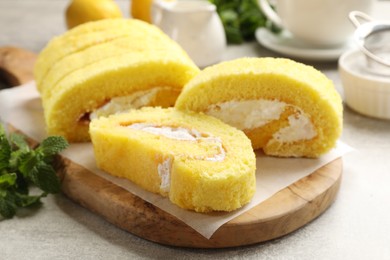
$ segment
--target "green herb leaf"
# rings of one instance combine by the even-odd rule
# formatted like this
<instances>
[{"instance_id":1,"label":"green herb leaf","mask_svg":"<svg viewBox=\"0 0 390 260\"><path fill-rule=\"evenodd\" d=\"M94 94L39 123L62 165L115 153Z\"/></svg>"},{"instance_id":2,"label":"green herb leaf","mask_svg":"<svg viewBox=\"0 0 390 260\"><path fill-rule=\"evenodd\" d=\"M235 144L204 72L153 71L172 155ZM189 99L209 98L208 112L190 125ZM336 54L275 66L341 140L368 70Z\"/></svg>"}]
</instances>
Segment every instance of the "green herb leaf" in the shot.
<instances>
[{"instance_id":1,"label":"green herb leaf","mask_svg":"<svg viewBox=\"0 0 390 260\"><path fill-rule=\"evenodd\" d=\"M0 172L4 169L8 167L8 162L11 156L11 147L6 136L5 131L2 125L0 123Z\"/></svg>"},{"instance_id":2,"label":"green herb leaf","mask_svg":"<svg viewBox=\"0 0 390 260\"><path fill-rule=\"evenodd\" d=\"M9 187L15 185L17 178L17 177L16 173L6 173L2 175L0 175L0 188L4 189Z\"/></svg>"},{"instance_id":3,"label":"green herb leaf","mask_svg":"<svg viewBox=\"0 0 390 260\"><path fill-rule=\"evenodd\" d=\"M60 152L66 148L67 148L69 144L68 143L63 137L57 136L51 136L42 141L42 142L38 148L35 150L40 153L41 153L46 157L50 157Z\"/></svg>"},{"instance_id":4,"label":"green herb leaf","mask_svg":"<svg viewBox=\"0 0 390 260\"><path fill-rule=\"evenodd\" d=\"M0 215L1 215L5 218L11 218L15 215L16 211L16 206L6 200L5 198L1 197L0 198Z\"/></svg>"},{"instance_id":5,"label":"green herb leaf","mask_svg":"<svg viewBox=\"0 0 390 260\"><path fill-rule=\"evenodd\" d=\"M17 193L15 193L15 199L14 197L15 203L18 207L28 207L34 205L36 205L41 203L40 198L46 196L47 194L48 193L43 193L40 195L35 196L23 194Z\"/></svg>"},{"instance_id":6,"label":"green herb leaf","mask_svg":"<svg viewBox=\"0 0 390 260\"><path fill-rule=\"evenodd\" d=\"M13 144L18 148L21 150L26 151L30 150L30 148L25 140L24 136L21 135L16 133L12 133L10 136L10 140L12 144Z\"/></svg>"},{"instance_id":7,"label":"green herb leaf","mask_svg":"<svg viewBox=\"0 0 390 260\"><path fill-rule=\"evenodd\" d=\"M9 166L8 164L9 171L17 171L19 166L22 161L27 160L26 158L30 156L31 152L32 151L16 150L14 151L12 151L11 156L9 160Z\"/></svg>"},{"instance_id":8,"label":"green herb leaf","mask_svg":"<svg viewBox=\"0 0 390 260\"><path fill-rule=\"evenodd\" d=\"M47 164L43 162L38 162L35 166L30 172L30 177L33 183L42 190L48 193L58 193L60 190L60 182L58 177L52 166Z\"/></svg>"},{"instance_id":9,"label":"green herb leaf","mask_svg":"<svg viewBox=\"0 0 390 260\"><path fill-rule=\"evenodd\" d=\"M30 172L39 161L38 155L37 157L35 154L36 153L29 153L25 154L21 154L18 159L18 165L19 165L18 169L24 176L28 178Z\"/></svg>"},{"instance_id":10,"label":"green herb leaf","mask_svg":"<svg viewBox=\"0 0 390 260\"><path fill-rule=\"evenodd\" d=\"M10 134L8 139L4 128L0 123L0 215L6 218L12 218L19 207L26 207L40 203L40 199L50 193L58 193L60 190L60 181L54 169L50 163L54 156L59 152L66 148L68 144L64 138L55 136L49 137L42 141L41 145L34 150L30 148L22 135L14 133ZM29 184L34 184L43 191L40 195L29 195Z\"/></svg>"},{"instance_id":11,"label":"green herb leaf","mask_svg":"<svg viewBox=\"0 0 390 260\"><path fill-rule=\"evenodd\" d=\"M258 5L257 0L208 0L212 3L217 7L217 11L220 17L225 30L225 32L228 43L242 43L243 41L252 40L255 35L255 31L260 27L265 27L270 28L272 32L277 33L281 30L272 25L271 21L267 19Z\"/></svg>"}]
</instances>

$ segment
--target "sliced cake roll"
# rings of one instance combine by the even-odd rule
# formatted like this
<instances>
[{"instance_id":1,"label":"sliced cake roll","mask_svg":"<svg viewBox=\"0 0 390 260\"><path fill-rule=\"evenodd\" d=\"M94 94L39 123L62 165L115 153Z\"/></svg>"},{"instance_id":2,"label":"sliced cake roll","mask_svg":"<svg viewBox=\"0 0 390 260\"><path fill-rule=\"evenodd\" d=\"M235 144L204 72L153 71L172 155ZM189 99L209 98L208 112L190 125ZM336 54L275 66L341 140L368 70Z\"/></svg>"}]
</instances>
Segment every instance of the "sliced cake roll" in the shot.
<instances>
[{"instance_id":1,"label":"sliced cake roll","mask_svg":"<svg viewBox=\"0 0 390 260\"><path fill-rule=\"evenodd\" d=\"M42 51L36 62L34 70L34 76L38 86L38 90L42 92L43 85L41 84L44 80L47 74L56 63L68 55L81 51L92 46L111 41L111 40L127 36L132 33L134 33L134 28L133 24L137 24L138 27L145 26L147 31L148 26L137 20L111 19L105 19L97 23L93 22L80 25L62 35L53 38Z\"/></svg>"},{"instance_id":2,"label":"sliced cake roll","mask_svg":"<svg viewBox=\"0 0 390 260\"><path fill-rule=\"evenodd\" d=\"M183 208L199 212L220 211L231 211L241 207L249 202L255 193L255 174L256 160L250 141L243 132L232 127L213 117L191 112L181 112L171 108L143 108L138 110L131 110L130 112L92 120L90 127L90 132L98 167L112 175L128 179L148 191L166 196L175 204Z\"/></svg>"},{"instance_id":3,"label":"sliced cake roll","mask_svg":"<svg viewBox=\"0 0 390 260\"><path fill-rule=\"evenodd\" d=\"M229 124L245 132L252 142L254 149L263 149L266 154L287 157L317 157L329 151L335 144L341 133L342 127L342 101L333 84L326 76L314 68L288 59L276 58L244 58L221 63L205 69L186 84L175 105L176 109L201 112L216 117Z\"/></svg>"},{"instance_id":4,"label":"sliced cake roll","mask_svg":"<svg viewBox=\"0 0 390 260\"><path fill-rule=\"evenodd\" d=\"M52 64L39 85L48 133L64 136L69 142L89 141L88 126L90 119L145 106L157 106L168 107L173 105L183 86L200 71L179 45L173 41L155 26L139 21L131 21L124 19L116 19L115 23L121 22L127 25L123 26L124 36L97 44L67 54ZM88 26L97 27L96 23L107 23L106 19L81 25L83 27ZM55 49L48 51L43 51L39 58L44 60L47 53L54 53ZM63 35L63 45L68 39L67 34L72 33L72 29ZM90 34L76 34L78 40L83 41L84 37ZM55 48L49 43L47 49Z\"/></svg>"},{"instance_id":5,"label":"sliced cake roll","mask_svg":"<svg viewBox=\"0 0 390 260\"><path fill-rule=\"evenodd\" d=\"M49 99L52 94L62 87L59 83L74 72L81 70L88 66L92 67L102 62L106 62L108 63L116 60L121 56L131 54L135 56L136 53L141 59L146 52L148 56L163 57L168 53L177 51L177 46L172 44L170 39L161 40L161 35L153 35L148 36L148 41L136 41L133 39L143 37L142 35L134 36L123 36L104 43L94 45L84 50L70 54L57 61L52 67L42 82L41 89L45 90L40 93ZM184 65L187 61L178 55L172 55L177 59L177 63L182 62ZM157 49L156 45L156 41L159 41L159 45ZM186 57L185 52L182 57Z\"/></svg>"}]
</instances>

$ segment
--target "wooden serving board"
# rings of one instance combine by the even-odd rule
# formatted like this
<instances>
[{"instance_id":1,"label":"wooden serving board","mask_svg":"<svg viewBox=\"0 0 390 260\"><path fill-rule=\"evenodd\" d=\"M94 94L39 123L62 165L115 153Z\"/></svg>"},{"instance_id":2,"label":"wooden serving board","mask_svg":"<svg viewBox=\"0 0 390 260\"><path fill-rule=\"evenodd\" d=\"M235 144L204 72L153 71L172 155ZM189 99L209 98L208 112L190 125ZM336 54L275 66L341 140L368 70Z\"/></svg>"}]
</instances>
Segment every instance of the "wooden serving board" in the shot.
<instances>
[{"instance_id":1,"label":"wooden serving board","mask_svg":"<svg viewBox=\"0 0 390 260\"><path fill-rule=\"evenodd\" d=\"M100 215L111 223L140 237L148 240L167 245L198 248L218 248L231 247L254 244L283 236L303 226L314 219L327 209L335 199L339 189L342 175L342 160L339 158L277 193L269 199L225 224L218 229L209 240L205 238L180 220L118 186L92 173L80 166L66 159L62 159L62 190L70 198L86 208Z\"/></svg>"},{"instance_id":2,"label":"wooden serving board","mask_svg":"<svg viewBox=\"0 0 390 260\"><path fill-rule=\"evenodd\" d=\"M328 208L336 198L340 185L342 173L342 160L339 158L277 193L269 199L225 224L216 231L211 238L207 239L177 218L136 196L124 189L90 172L81 166L65 158L60 158L57 165L62 182L62 189L64 194L84 207L98 214L113 224L138 236L148 240L167 245L184 247L207 248L215 248L232 247L253 244L277 238L292 232L313 220ZM11 64L23 64L22 74L17 66L0 66L5 72L15 78L16 82L24 82L32 79L32 65L29 73L23 60L15 59ZM9 50L1 52L0 47L0 65L2 60L4 61L4 54L9 55ZM16 49L16 57L20 56L20 51ZM27 54L30 59L34 57ZM25 56L21 54L21 59Z\"/></svg>"},{"instance_id":3,"label":"wooden serving board","mask_svg":"<svg viewBox=\"0 0 390 260\"><path fill-rule=\"evenodd\" d=\"M27 50L11 46L0 47L0 80L4 85L9 87L22 85L33 79L33 66L36 60L37 56L36 54Z\"/></svg>"}]
</instances>

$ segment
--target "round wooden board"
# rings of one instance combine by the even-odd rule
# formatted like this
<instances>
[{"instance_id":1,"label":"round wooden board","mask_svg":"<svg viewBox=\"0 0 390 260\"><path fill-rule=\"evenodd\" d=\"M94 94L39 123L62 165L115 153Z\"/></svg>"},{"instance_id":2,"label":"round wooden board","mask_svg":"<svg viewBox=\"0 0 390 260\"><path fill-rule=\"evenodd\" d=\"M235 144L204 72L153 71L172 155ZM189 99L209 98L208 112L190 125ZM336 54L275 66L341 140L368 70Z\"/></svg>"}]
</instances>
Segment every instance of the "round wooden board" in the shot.
<instances>
[{"instance_id":1,"label":"round wooden board","mask_svg":"<svg viewBox=\"0 0 390 260\"><path fill-rule=\"evenodd\" d=\"M310 175L282 190L264 202L220 227L209 240L205 238L178 219L118 186L88 171L82 167L70 161L63 159L61 175L63 192L69 197L86 208L100 215L113 224L142 238L166 245L197 248L221 248L248 245L273 239L287 234L305 225L326 210L334 201L340 186L342 171L342 160L339 158L319 169Z\"/></svg>"}]
</instances>

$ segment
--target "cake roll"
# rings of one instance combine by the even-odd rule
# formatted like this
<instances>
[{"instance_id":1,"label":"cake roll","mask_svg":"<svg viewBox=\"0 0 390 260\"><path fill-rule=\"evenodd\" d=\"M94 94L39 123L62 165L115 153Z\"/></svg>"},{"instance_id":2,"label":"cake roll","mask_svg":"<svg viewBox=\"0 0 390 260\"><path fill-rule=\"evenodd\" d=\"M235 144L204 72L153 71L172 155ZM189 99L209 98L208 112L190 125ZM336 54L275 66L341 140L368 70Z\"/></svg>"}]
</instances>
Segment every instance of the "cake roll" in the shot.
<instances>
[{"instance_id":1,"label":"cake roll","mask_svg":"<svg viewBox=\"0 0 390 260\"><path fill-rule=\"evenodd\" d=\"M243 132L222 122L216 118L202 114L191 112L183 112L170 108L145 107L137 110L92 120L90 126L90 134L98 167L112 175L130 180L146 190L169 198L171 202L182 208L199 212L222 211L232 211L248 203L253 196L256 188L255 180L256 160L250 141Z\"/></svg>"},{"instance_id":2,"label":"cake roll","mask_svg":"<svg viewBox=\"0 0 390 260\"><path fill-rule=\"evenodd\" d=\"M206 68L186 84L176 102L175 107L180 110L201 112L216 117L229 124L245 132L250 139L254 149L261 149L268 155L287 157L317 157L327 152L334 147L342 131L342 100L331 81L324 74L312 67L285 58L242 58L225 62Z\"/></svg>"},{"instance_id":3,"label":"cake roll","mask_svg":"<svg viewBox=\"0 0 390 260\"><path fill-rule=\"evenodd\" d=\"M179 45L172 40L156 27L141 21L122 19L114 19L110 22L119 25L115 30L123 30L123 36L108 39L103 32L106 26L97 26L101 23L107 25L111 20L101 20L84 24L74 28L55 40L64 45L76 36L75 42L89 42L82 48L66 51L59 55L55 54L56 50L61 51L59 45L49 43L39 56L36 71L45 70L37 81L37 86L40 91L44 110L46 126L48 134L64 136L69 142L76 142L89 141L88 125L91 119L145 106L157 106L166 107L173 106L183 86L199 72L198 68ZM95 36L94 44L90 44L91 33ZM101 42L97 41L97 33L102 37ZM92 30L98 27L102 30ZM73 30L81 31L75 34ZM59 58L54 60L53 55ZM87 27L92 27L88 32Z\"/></svg>"},{"instance_id":4,"label":"cake roll","mask_svg":"<svg viewBox=\"0 0 390 260\"><path fill-rule=\"evenodd\" d=\"M93 22L89 23L89 22L76 27L64 34L54 37L41 52L34 67L34 76L39 91L42 92L42 83L47 74L56 62L67 56L95 45L111 41L111 40L123 37L130 34L128 32L133 29L132 23L138 23L138 21L129 19L124 22L123 19L105 19L98 23ZM138 26L142 26L141 22Z\"/></svg>"}]
</instances>

